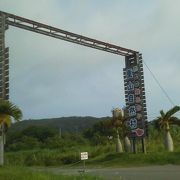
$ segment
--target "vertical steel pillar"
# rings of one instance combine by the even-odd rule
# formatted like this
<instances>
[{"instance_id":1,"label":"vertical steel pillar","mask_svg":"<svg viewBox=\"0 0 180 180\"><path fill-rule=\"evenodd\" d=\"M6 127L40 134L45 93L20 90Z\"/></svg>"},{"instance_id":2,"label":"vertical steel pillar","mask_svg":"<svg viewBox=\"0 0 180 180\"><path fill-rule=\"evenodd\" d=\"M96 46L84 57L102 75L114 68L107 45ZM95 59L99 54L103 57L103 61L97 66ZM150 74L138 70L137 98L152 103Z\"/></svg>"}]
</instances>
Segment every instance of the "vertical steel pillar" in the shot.
<instances>
[{"instance_id":1,"label":"vertical steel pillar","mask_svg":"<svg viewBox=\"0 0 180 180\"><path fill-rule=\"evenodd\" d=\"M8 28L8 25L6 23L6 16L3 14L1 14L0 17L0 99L8 100L9 98L9 50L8 46L6 49L5 44L5 30L9 29Z\"/></svg>"},{"instance_id":2,"label":"vertical steel pillar","mask_svg":"<svg viewBox=\"0 0 180 180\"><path fill-rule=\"evenodd\" d=\"M145 155L146 153L146 149L145 138L143 138L141 139L142 147L142 151Z\"/></svg>"},{"instance_id":3,"label":"vertical steel pillar","mask_svg":"<svg viewBox=\"0 0 180 180\"><path fill-rule=\"evenodd\" d=\"M6 19L5 15L1 14L0 17L0 99L7 100L9 99L9 48L6 48L5 45L5 30L9 29L8 28L8 26L6 23ZM0 148L0 165L3 165L4 163L4 146L5 140L4 127L4 123L1 123L0 126L0 137L1 141Z\"/></svg>"}]
</instances>

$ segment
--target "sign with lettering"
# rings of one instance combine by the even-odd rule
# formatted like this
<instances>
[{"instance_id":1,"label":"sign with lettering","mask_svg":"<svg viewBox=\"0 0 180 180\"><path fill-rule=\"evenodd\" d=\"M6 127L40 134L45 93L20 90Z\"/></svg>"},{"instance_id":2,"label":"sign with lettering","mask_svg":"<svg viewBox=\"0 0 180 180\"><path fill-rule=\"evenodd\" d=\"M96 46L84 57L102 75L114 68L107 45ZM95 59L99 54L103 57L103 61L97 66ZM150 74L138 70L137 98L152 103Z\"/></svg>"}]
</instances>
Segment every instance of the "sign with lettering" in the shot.
<instances>
[{"instance_id":1,"label":"sign with lettering","mask_svg":"<svg viewBox=\"0 0 180 180\"><path fill-rule=\"evenodd\" d=\"M138 53L133 55L126 57L126 67L123 69L124 73L125 96L127 113L126 118L127 126L130 127L131 131L130 133L130 137L140 137L145 135L145 122L147 117L146 106L145 94L144 89L145 91L144 84L143 69L142 58L141 54Z\"/></svg>"},{"instance_id":2,"label":"sign with lettering","mask_svg":"<svg viewBox=\"0 0 180 180\"><path fill-rule=\"evenodd\" d=\"M127 90L129 91L133 91L134 89L134 85L130 80L127 84Z\"/></svg>"},{"instance_id":3,"label":"sign with lettering","mask_svg":"<svg viewBox=\"0 0 180 180\"><path fill-rule=\"evenodd\" d=\"M137 128L137 119L135 118L131 118L129 122L129 125L131 129L133 129Z\"/></svg>"},{"instance_id":4,"label":"sign with lettering","mask_svg":"<svg viewBox=\"0 0 180 180\"><path fill-rule=\"evenodd\" d=\"M88 152L82 152L80 153L81 157L81 160L87 160L88 158Z\"/></svg>"},{"instance_id":5,"label":"sign with lettering","mask_svg":"<svg viewBox=\"0 0 180 180\"><path fill-rule=\"evenodd\" d=\"M138 103L136 104L141 103L141 98L138 96L136 96L135 99L135 103Z\"/></svg>"},{"instance_id":6,"label":"sign with lettering","mask_svg":"<svg viewBox=\"0 0 180 180\"><path fill-rule=\"evenodd\" d=\"M140 89L139 88L135 88L134 93L136 95L140 95L141 93Z\"/></svg>"},{"instance_id":7,"label":"sign with lettering","mask_svg":"<svg viewBox=\"0 0 180 180\"><path fill-rule=\"evenodd\" d=\"M126 78L129 79L133 78L133 72L132 68L128 69L126 71Z\"/></svg>"},{"instance_id":8,"label":"sign with lettering","mask_svg":"<svg viewBox=\"0 0 180 180\"><path fill-rule=\"evenodd\" d=\"M129 115L130 117L135 116L136 116L136 107L134 106L130 106L128 109Z\"/></svg>"},{"instance_id":9,"label":"sign with lettering","mask_svg":"<svg viewBox=\"0 0 180 180\"><path fill-rule=\"evenodd\" d=\"M129 94L128 97L128 102L130 103L134 103L134 94Z\"/></svg>"}]
</instances>

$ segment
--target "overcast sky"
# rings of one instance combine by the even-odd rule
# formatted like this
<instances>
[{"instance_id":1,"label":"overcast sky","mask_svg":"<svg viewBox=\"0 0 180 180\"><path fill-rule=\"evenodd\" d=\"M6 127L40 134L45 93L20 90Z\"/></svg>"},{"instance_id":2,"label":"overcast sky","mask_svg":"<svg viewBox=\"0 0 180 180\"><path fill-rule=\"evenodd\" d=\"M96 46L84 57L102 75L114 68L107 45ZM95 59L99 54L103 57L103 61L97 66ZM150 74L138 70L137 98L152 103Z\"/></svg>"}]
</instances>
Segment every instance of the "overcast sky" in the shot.
<instances>
[{"instance_id":1,"label":"overcast sky","mask_svg":"<svg viewBox=\"0 0 180 180\"><path fill-rule=\"evenodd\" d=\"M92 49L45 36L10 26L6 34L6 46L10 46L10 100L19 106L23 111L24 119L37 118L44 118L68 116L94 116L98 117L107 116L111 116L111 111L112 107L123 107L125 103L124 98L123 74L122 70L124 66L124 57ZM37 0L0 0L0 10L4 11L50 25L65 30L114 44L141 52L144 60L153 73L172 100L174 104L180 105L180 19L180 0L153 0L149 1L141 0L111 0ZM167 110L173 106L168 100L159 87L146 67L144 67L145 75L145 81L148 115L150 120L157 116L161 109Z\"/></svg>"}]
</instances>

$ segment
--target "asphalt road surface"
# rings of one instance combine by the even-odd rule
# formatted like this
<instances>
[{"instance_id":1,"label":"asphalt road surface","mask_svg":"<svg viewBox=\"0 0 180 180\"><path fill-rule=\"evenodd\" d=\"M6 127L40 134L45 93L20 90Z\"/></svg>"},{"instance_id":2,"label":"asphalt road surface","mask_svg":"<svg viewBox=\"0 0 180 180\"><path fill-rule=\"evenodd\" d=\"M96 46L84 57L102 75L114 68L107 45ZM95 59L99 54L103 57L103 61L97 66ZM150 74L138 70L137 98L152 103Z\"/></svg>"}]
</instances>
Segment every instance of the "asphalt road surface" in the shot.
<instances>
[{"instance_id":1,"label":"asphalt road surface","mask_svg":"<svg viewBox=\"0 0 180 180\"><path fill-rule=\"evenodd\" d=\"M119 168L89 168L85 170L85 173L88 174L97 176L101 177L106 180L180 180L180 166L169 165L166 165L162 166L153 166L139 167ZM60 174L69 175L74 174L72 175L84 174L80 171L83 169L79 168L76 169L72 168L65 168L67 169L61 168L57 168L59 167L53 168L46 168L42 167L44 168L38 168L38 170L43 170L51 172L55 174Z\"/></svg>"}]
</instances>

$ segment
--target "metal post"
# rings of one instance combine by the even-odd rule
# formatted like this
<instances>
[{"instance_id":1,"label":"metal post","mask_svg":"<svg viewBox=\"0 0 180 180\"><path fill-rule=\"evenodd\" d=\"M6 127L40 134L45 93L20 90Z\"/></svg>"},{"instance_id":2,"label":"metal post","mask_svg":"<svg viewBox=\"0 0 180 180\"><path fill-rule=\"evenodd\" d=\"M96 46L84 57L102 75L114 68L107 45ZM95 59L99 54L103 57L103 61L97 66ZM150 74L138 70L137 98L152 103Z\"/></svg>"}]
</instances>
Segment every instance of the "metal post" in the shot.
<instances>
[{"instance_id":1,"label":"metal post","mask_svg":"<svg viewBox=\"0 0 180 180\"><path fill-rule=\"evenodd\" d=\"M133 144L132 142L133 148L133 153L136 154L137 153L136 146L136 138L133 138L132 140Z\"/></svg>"},{"instance_id":2,"label":"metal post","mask_svg":"<svg viewBox=\"0 0 180 180\"><path fill-rule=\"evenodd\" d=\"M142 151L145 155L147 153L146 150L145 138L143 138L141 139L142 145Z\"/></svg>"},{"instance_id":3,"label":"metal post","mask_svg":"<svg viewBox=\"0 0 180 180\"><path fill-rule=\"evenodd\" d=\"M0 166L3 166L4 164L4 141L3 136L4 132L3 134L3 128L1 124L0 126Z\"/></svg>"},{"instance_id":4,"label":"metal post","mask_svg":"<svg viewBox=\"0 0 180 180\"><path fill-rule=\"evenodd\" d=\"M83 170L85 173L85 160L83 160Z\"/></svg>"}]
</instances>

